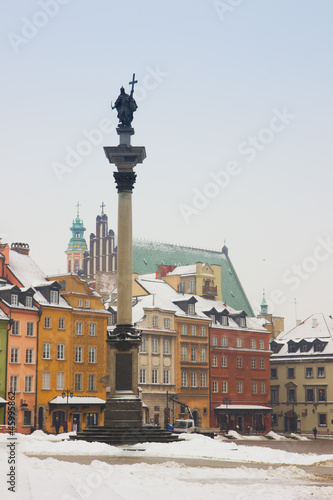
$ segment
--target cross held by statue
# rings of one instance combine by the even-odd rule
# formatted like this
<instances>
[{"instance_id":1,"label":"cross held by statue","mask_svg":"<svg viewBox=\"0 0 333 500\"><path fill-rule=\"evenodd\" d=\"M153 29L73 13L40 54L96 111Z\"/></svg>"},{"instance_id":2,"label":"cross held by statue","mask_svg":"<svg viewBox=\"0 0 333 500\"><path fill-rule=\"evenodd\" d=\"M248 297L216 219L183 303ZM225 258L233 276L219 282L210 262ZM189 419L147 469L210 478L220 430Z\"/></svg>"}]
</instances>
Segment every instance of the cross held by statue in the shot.
<instances>
[{"instance_id":1,"label":"cross held by statue","mask_svg":"<svg viewBox=\"0 0 333 500\"><path fill-rule=\"evenodd\" d=\"M129 84L130 85L132 86L131 90L131 94L133 94L134 90L134 86L137 82L138 84L138 80L135 80L135 74L134 72L132 79L131 83L130 81Z\"/></svg>"}]
</instances>

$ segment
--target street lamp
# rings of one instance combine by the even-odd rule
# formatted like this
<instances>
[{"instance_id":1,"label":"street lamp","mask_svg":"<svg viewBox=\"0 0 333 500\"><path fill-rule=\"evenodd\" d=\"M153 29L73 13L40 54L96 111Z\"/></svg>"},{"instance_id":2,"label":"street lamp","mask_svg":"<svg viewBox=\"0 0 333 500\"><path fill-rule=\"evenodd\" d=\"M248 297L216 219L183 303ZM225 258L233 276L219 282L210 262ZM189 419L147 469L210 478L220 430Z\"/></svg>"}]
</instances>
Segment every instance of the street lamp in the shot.
<instances>
[{"instance_id":1,"label":"street lamp","mask_svg":"<svg viewBox=\"0 0 333 500\"><path fill-rule=\"evenodd\" d=\"M227 432L225 433L228 433L229 429L229 421L228 408L228 404L230 405L231 403L231 399L229 398L224 398L222 401L223 403L226 407L227 426Z\"/></svg>"},{"instance_id":2,"label":"street lamp","mask_svg":"<svg viewBox=\"0 0 333 500\"><path fill-rule=\"evenodd\" d=\"M73 397L73 392L69 389L67 389L62 392L62 396L63 398L67 397L66 406L66 414L67 430L66 428L67 432L69 428L69 422L68 418L69 414L69 406L68 402L69 396L72 397Z\"/></svg>"}]
</instances>

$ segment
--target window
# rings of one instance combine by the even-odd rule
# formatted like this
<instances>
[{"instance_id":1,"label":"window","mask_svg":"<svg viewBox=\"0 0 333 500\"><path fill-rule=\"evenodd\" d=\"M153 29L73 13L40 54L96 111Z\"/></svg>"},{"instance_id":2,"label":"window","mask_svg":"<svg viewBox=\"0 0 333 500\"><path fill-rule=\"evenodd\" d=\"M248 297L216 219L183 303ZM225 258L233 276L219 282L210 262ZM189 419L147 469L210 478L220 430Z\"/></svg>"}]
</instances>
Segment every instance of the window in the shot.
<instances>
[{"instance_id":1,"label":"window","mask_svg":"<svg viewBox=\"0 0 333 500\"><path fill-rule=\"evenodd\" d=\"M225 368L226 366L227 368L227 358L226 356L222 356L222 364L221 366Z\"/></svg>"},{"instance_id":2,"label":"window","mask_svg":"<svg viewBox=\"0 0 333 500\"><path fill-rule=\"evenodd\" d=\"M145 384L146 382L146 369L140 369L140 373L139 377L140 384Z\"/></svg>"},{"instance_id":3,"label":"window","mask_svg":"<svg viewBox=\"0 0 333 500\"><path fill-rule=\"evenodd\" d=\"M319 426L327 426L327 415L325 414L318 414L318 418Z\"/></svg>"},{"instance_id":4,"label":"window","mask_svg":"<svg viewBox=\"0 0 333 500\"><path fill-rule=\"evenodd\" d=\"M18 376L14 375L16 376L10 376L10 392L16 393L17 391L18 393Z\"/></svg>"},{"instance_id":5,"label":"window","mask_svg":"<svg viewBox=\"0 0 333 500\"><path fill-rule=\"evenodd\" d=\"M76 372L74 379L74 390L77 391L82 391L82 374L77 374Z\"/></svg>"},{"instance_id":6,"label":"window","mask_svg":"<svg viewBox=\"0 0 333 500\"><path fill-rule=\"evenodd\" d=\"M53 304L58 304L59 302L59 292L56 290L51 290L50 293L50 303Z\"/></svg>"},{"instance_id":7,"label":"window","mask_svg":"<svg viewBox=\"0 0 333 500\"><path fill-rule=\"evenodd\" d=\"M63 317L59 318L58 323L58 329L64 330L65 328L65 318L61 318Z\"/></svg>"},{"instance_id":8,"label":"window","mask_svg":"<svg viewBox=\"0 0 333 500\"><path fill-rule=\"evenodd\" d=\"M278 388L271 388L271 404L277 404L279 402L278 393Z\"/></svg>"},{"instance_id":9,"label":"window","mask_svg":"<svg viewBox=\"0 0 333 500\"><path fill-rule=\"evenodd\" d=\"M95 374L89 374L88 377L88 391L95 391L96 389L95 384L96 378Z\"/></svg>"},{"instance_id":10,"label":"window","mask_svg":"<svg viewBox=\"0 0 333 500\"><path fill-rule=\"evenodd\" d=\"M179 290L181 293L185 293L185 281L180 281Z\"/></svg>"},{"instance_id":11,"label":"window","mask_svg":"<svg viewBox=\"0 0 333 500\"><path fill-rule=\"evenodd\" d=\"M88 413L87 414L87 425L88 427L93 426L97 426L98 424L98 413L96 412L90 412Z\"/></svg>"},{"instance_id":12,"label":"window","mask_svg":"<svg viewBox=\"0 0 333 500\"><path fill-rule=\"evenodd\" d=\"M191 387L197 387L197 373L195 372L191 372Z\"/></svg>"},{"instance_id":13,"label":"window","mask_svg":"<svg viewBox=\"0 0 333 500\"><path fill-rule=\"evenodd\" d=\"M197 329L195 325L192 325L191 328L191 335L196 336L197 334Z\"/></svg>"},{"instance_id":14,"label":"window","mask_svg":"<svg viewBox=\"0 0 333 500\"><path fill-rule=\"evenodd\" d=\"M51 344L49 343L43 343L43 359L51 359L50 353L51 351Z\"/></svg>"},{"instance_id":15,"label":"window","mask_svg":"<svg viewBox=\"0 0 333 500\"><path fill-rule=\"evenodd\" d=\"M217 381L213 381L212 386L212 392L217 393L218 391L218 383Z\"/></svg>"},{"instance_id":16,"label":"window","mask_svg":"<svg viewBox=\"0 0 333 500\"><path fill-rule=\"evenodd\" d=\"M313 378L313 368L311 367L306 367L305 372L306 379L307 378Z\"/></svg>"},{"instance_id":17,"label":"window","mask_svg":"<svg viewBox=\"0 0 333 500\"><path fill-rule=\"evenodd\" d=\"M191 314L195 314L195 305L191 303L189 305L188 303L188 308L187 310L188 314L193 315Z\"/></svg>"},{"instance_id":18,"label":"window","mask_svg":"<svg viewBox=\"0 0 333 500\"><path fill-rule=\"evenodd\" d=\"M170 370L168 369L164 369L163 372L163 383L166 384L170 384Z\"/></svg>"},{"instance_id":19,"label":"window","mask_svg":"<svg viewBox=\"0 0 333 500\"><path fill-rule=\"evenodd\" d=\"M217 357L218 356L212 356L212 365L213 367L217 367L218 366Z\"/></svg>"},{"instance_id":20,"label":"window","mask_svg":"<svg viewBox=\"0 0 333 500\"><path fill-rule=\"evenodd\" d=\"M181 372L181 387L187 387L187 373L185 372Z\"/></svg>"},{"instance_id":21,"label":"window","mask_svg":"<svg viewBox=\"0 0 333 500\"><path fill-rule=\"evenodd\" d=\"M287 378L295 378L295 373L294 368L288 368L287 371Z\"/></svg>"},{"instance_id":22,"label":"window","mask_svg":"<svg viewBox=\"0 0 333 500\"><path fill-rule=\"evenodd\" d=\"M145 353L147 352L146 348L147 344L147 340L146 338L142 338L142 341L140 345L140 353Z\"/></svg>"},{"instance_id":23,"label":"window","mask_svg":"<svg viewBox=\"0 0 333 500\"><path fill-rule=\"evenodd\" d=\"M252 338L251 343L251 349L256 349L257 345L257 343L254 338L253 340Z\"/></svg>"},{"instance_id":24,"label":"window","mask_svg":"<svg viewBox=\"0 0 333 500\"><path fill-rule=\"evenodd\" d=\"M79 263L76 259L74 262L74 271L77 275L78 274L79 268Z\"/></svg>"},{"instance_id":25,"label":"window","mask_svg":"<svg viewBox=\"0 0 333 500\"><path fill-rule=\"evenodd\" d=\"M34 330L34 323L32 322L27 322L27 330L26 335L29 336L33 336Z\"/></svg>"},{"instance_id":26,"label":"window","mask_svg":"<svg viewBox=\"0 0 333 500\"><path fill-rule=\"evenodd\" d=\"M190 280L189 283L190 287L189 292L195 294L196 292L196 280L194 279L195 280Z\"/></svg>"},{"instance_id":27,"label":"window","mask_svg":"<svg viewBox=\"0 0 333 500\"><path fill-rule=\"evenodd\" d=\"M83 323L81 322L76 322L76 335L82 335L83 329Z\"/></svg>"},{"instance_id":28,"label":"window","mask_svg":"<svg viewBox=\"0 0 333 500\"><path fill-rule=\"evenodd\" d=\"M56 384L57 390L63 390L64 388L64 372L57 372L57 379Z\"/></svg>"},{"instance_id":29,"label":"window","mask_svg":"<svg viewBox=\"0 0 333 500\"><path fill-rule=\"evenodd\" d=\"M222 393L226 393L228 392L227 387L227 383L226 381L222 381Z\"/></svg>"},{"instance_id":30,"label":"window","mask_svg":"<svg viewBox=\"0 0 333 500\"><path fill-rule=\"evenodd\" d=\"M276 379L277 377L277 368L271 368L270 371L270 376L272 379Z\"/></svg>"},{"instance_id":31,"label":"window","mask_svg":"<svg viewBox=\"0 0 333 500\"><path fill-rule=\"evenodd\" d=\"M216 320L215 315L211 314L213 315L210 315L210 317L212 321L213 325L214 324Z\"/></svg>"},{"instance_id":32,"label":"window","mask_svg":"<svg viewBox=\"0 0 333 500\"><path fill-rule=\"evenodd\" d=\"M49 388L50 390L50 372L43 372L42 375L42 389L48 390Z\"/></svg>"},{"instance_id":33,"label":"window","mask_svg":"<svg viewBox=\"0 0 333 500\"><path fill-rule=\"evenodd\" d=\"M18 362L18 357L19 349L17 348L11 348L11 361L9 362L14 363L18 363L19 361Z\"/></svg>"},{"instance_id":34,"label":"window","mask_svg":"<svg viewBox=\"0 0 333 500\"><path fill-rule=\"evenodd\" d=\"M240 317L240 327L246 327L246 319L244 317Z\"/></svg>"},{"instance_id":35,"label":"window","mask_svg":"<svg viewBox=\"0 0 333 500\"><path fill-rule=\"evenodd\" d=\"M82 347L80 346L76 346L75 349L75 362L77 362L81 363L82 361Z\"/></svg>"},{"instance_id":36,"label":"window","mask_svg":"<svg viewBox=\"0 0 333 500\"><path fill-rule=\"evenodd\" d=\"M306 402L314 402L314 389L312 388L307 388L306 391Z\"/></svg>"},{"instance_id":37,"label":"window","mask_svg":"<svg viewBox=\"0 0 333 500\"><path fill-rule=\"evenodd\" d=\"M11 306L18 306L19 302L18 299L18 295L16 294L12 294L11 297Z\"/></svg>"},{"instance_id":38,"label":"window","mask_svg":"<svg viewBox=\"0 0 333 500\"><path fill-rule=\"evenodd\" d=\"M158 318L157 316L153 316L152 321L152 326L154 327L158 327Z\"/></svg>"},{"instance_id":39,"label":"window","mask_svg":"<svg viewBox=\"0 0 333 500\"><path fill-rule=\"evenodd\" d=\"M237 357L236 362L236 367L238 368L242 368L242 359L241 357Z\"/></svg>"},{"instance_id":40,"label":"window","mask_svg":"<svg viewBox=\"0 0 333 500\"><path fill-rule=\"evenodd\" d=\"M81 308L83 307L83 300L82 299L78 299L78 307Z\"/></svg>"},{"instance_id":41,"label":"window","mask_svg":"<svg viewBox=\"0 0 333 500\"><path fill-rule=\"evenodd\" d=\"M58 344L57 349L57 359L60 360L64 360L65 358L65 344Z\"/></svg>"},{"instance_id":42,"label":"window","mask_svg":"<svg viewBox=\"0 0 333 500\"><path fill-rule=\"evenodd\" d=\"M164 328L166 329L170 329L170 319L168 318L164 318Z\"/></svg>"},{"instance_id":43,"label":"window","mask_svg":"<svg viewBox=\"0 0 333 500\"><path fill-rule=\"evenodd\" d=\"M241 382L237 382L237 393L241 394L242 392L243 394L243 383Z\"/></svg>"},{"instance_id":44,"label":"window","mask_svg":"<svg viewBox=\"0 0 333 500\"><path fill-rule=\"evenodd\" d=\"M85 308L90 308L90 300L85 300Z\"/></svg>"},{"instance_id":45,"label":"window","mask_svg":"<svg viewBox=\"0 0 333 500\"><path fill-rule=\"evenodd\" d=\"M256 364L256 358L252 358L251 365L252 369L255 369L257 365Z\"/></svg>"},{"instance_id":46,"label":"window","mask_svg":"<svg viewBox=\"0 0 333 500\"><path fill-rule=\"evenodd\" d=\"M296 393L295 389L291 388L289 388L288 391L288 402L292 403L295 402L296 402Z\"/></svg>"},{"instance_id":47,"label":"window","mask_svg":"<svg viewBox=\"0 0 333 500\"><path fill-rule=\"evenodd\" d=\"M200 355L200 361L203 363L207 362L206 361L206 348L201 348Z\"/></svg>"},{"instance_id":48,"label":"window","mask_svg":"<svg viewBox=\"0 0 333 500\"><path fill-rule=\"evenodd\" d=\"M236 345L238 348L242 347L242 340L241 338L237 338L236 341Z\"/></svg>"},{"instance_id":49,"label":"window","mask_svg":"<svg viewBox=\"0 0 333 500\"><path fill-rule=\"evenodd\" d=\"M272 413L271 416L271 424L272 426L276 426L278 424L278 420L277 415L276 413Z\"/></svg>"},{"instance_id":50,"label":"window","mask_svg":"<svg viewBox=\"0 0 333 500\"><path fill-rule=\"evenodd\" d=\"M228 317L224 315L222 317L222 326L228 326Z\"/></svg>"},{"instance_id":51,"label":"window","mask_svg":"<svg viewBox=\"0 0 333 500\"><path fill-rule=\"evenodd\" d=\"M197 348L195 347L191 347L191 362L196 362L197 360Z\"/></svg>"},{"instance_id":52,"label":"window","mask_svg":"<svg viewBox=\"0 0 333 500\"><path fill-rule=\"evenodd\" d=\"M257 394L257 384L258 383L254 382L252 384L252 394Z\"/></svg>"},{"instance_id":53,"label":"window","mask_svg":"<svg viewBox=\"0 0 333 500\"><path fill-rule=\"evenodd\" d=\"M15 321L14 319L12 329L12 334L15 335L19 335L19 321Z\"/></svg>"},{"instance_id":54,"label":"window","mask_svg":"<svg viewBox=\"0 0 333 500\"><path fill-rule=\"evenodd\" d=\"M89 326L89 335L92 336L96 336L96 323L90 323Z\"/></svg>"},{"instance_id":55,"label":"window","mask_svg":"<svg viewBox=\"0 0 333 500\"><path fill-rule=\"evenodd\" d=\"M217 346L217 336L212 336L212 346Z\"/></svg>"},{"instance_id":56,"label":"window","mask_svg":"<svg viewBox=\"0 0 333 500\"><path fill-rule=\"evenodd\" d=\"M182 346L181 349L181 361L187 361L187 346Z\"/></svg>"},{"instance_id":57,"label":"window","mask_svg":"<svg viewBox=\"0 0 333 500\"><path fill-rule=\"evenodd\" d=\"M152 369L152 384L157 384L158 382L158 370L156 369Z\"/></svg>"},{"instance_id":58,"label":"window","mask_svg":"<svg viewBox=\"0 0 333 500\"><path fill-rule=\"evenodd\" d=\"M323 367L318 367L317 370L317 378L325 378L325 368Z\"/></svg>"},{"instance_id":59,"label":"window","mask_svg":"<svg viewBox=\"0 0 333 500\"><path fill-rule=\"evenodd\" d=\"M221 340L221 345L222 347L226 347L227 345L227 339L226 337L222 337Z\"/></svg>"},{"instance_id":60,"label":"window","mask_svg":"<svg viewBox=\"0 0 333 500\"><path fill-rule=\"evenodd\" d=\"M170 340L168 339L164 339L163 344L163 348L165 356L166 355L170 354Z\"/></svg>"},{"instance_id":61,"label":"window","mask_svg":"<svg viewBox=\"0 0 333 500\"><path fill-rule=\"evenodd\" d=\"M33 349L26 349L26 356L25 363L28 364L32 364L33 362Z\"/></svg>"},{"instance_id":62,"label":"window","mask_svg":"<svg viewBox=\"0 0 333 500\"><path fill-rule=\"evenodd\" d=\"M318 389L318 401L321 402L326 402L326 389Z\"/></svg>"},{"instance_id":63,"label":"window","mask_svg":"<svg viewBox=\"0 0 333 500\"><path fill-rule=\"evenodd\" d=\"M264 369L265 367L265 362L263 358L260 358L260 369Z\"/></svg>"},{"instance_id":64,"label":"window","mask_svg":"<svg viewBox=\"0 0 333 500\"><path fill-rule=\"evenodd\" d=\"M264 349L265 348L265 344L263 340L260 340L259 343L259 347L260 349Z\"/></svg>"},{"instance_id":65,"label":"window","mask_svg":"<svg viewBox=\"0 0 333 500\"><path fill-rule=\"evenodd\" d=\"M200 379L200 383L201 387L207 387L207 374L203 372L202 374L201 372Z\"/></svg>"},{"instance_id":66,"label":"window","mask_svg":"<svg viewBox=\"0 0 333 500\"><path fill-rule=\"evenodd\" d=\"M29 393L33 392L33 377L31 376L26 376L25 379L25 388L24 392Z\"/></svg>"},{"instance_id":67,"label":"window","mask_svg":"<svg viewBox=\"0 0 333 500\"><path fill-rule=\"evenodd\" d=\"M202 337L206 337L206 328L205 326L201 326L201 335Z\"/></svg>"},{"instance_id":68,"label":"window","mask_svg":"<svg viewBox=\"0 0 333 500\"><path fill-rule=\"evenodd\" d=\"M26 296L26 298L25 303L26 307L32 307L33 305L33 301L32 296Z\"/></svg>"},{"instance_id":69,"label":"window","mask_svg":"<svg viewBox=\"0 0 333 500\"><path fill-rule=\"evenodd\" d=\"M159 339L153 338L152 341L152 353L154 354L158 354L159 350Z\"/></svg>"},{"instance_id":70,"label":"window","mask_svg":"<svg viewBox=\"0 0 333 500\"><path fill-rule=\"evenodd\" d=\"M89 347L89 355L88 362L91 363L96 363L96 348L94 347Z\"/></svg>"},{"instance_id":71,"label":"window","mask_svg":"<svg viewBox=\"0 0 333 500\"><path fill-rule=\"evenodd\" d=\"M265 382L261 382L260 386L261 394L265 394L266 392L266 387Z\"/></svg>"},{"instance_id":72,"label":"window","mask_svg":"<svg viewBox=\"0 0 333 500\"><path fill-rule=\"evenodd\" d=\"M32 412L29 410L24 410L23 415L23 426L31 426L32 424Z\"/></svg>"},{"instance_id":73,"label":"window","mask_svg":"<svg viewBox=\"0 0 333 500\"><path fill-rule=\"evenodd\" d=\"M51 328L51 317L44 317L44 328Z\"/></svg>"},{"instance_id":74,"label":"window","mask_svg":"<svg viewBox=\"0 0 333 500\"><path fill-rule=\"evenodd\" d=\"M182 325L181 328L181 334L183 335L187 335L187 325Z\"/></svg>"}]
</instances>

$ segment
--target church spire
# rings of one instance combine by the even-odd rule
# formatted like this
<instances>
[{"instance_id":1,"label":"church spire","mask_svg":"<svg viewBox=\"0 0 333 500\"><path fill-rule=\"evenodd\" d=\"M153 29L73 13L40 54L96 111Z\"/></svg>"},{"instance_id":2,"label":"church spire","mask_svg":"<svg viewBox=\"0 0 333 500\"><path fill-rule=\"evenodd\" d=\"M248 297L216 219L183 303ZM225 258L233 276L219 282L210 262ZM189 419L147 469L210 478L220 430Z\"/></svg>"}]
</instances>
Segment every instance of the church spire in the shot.
<instances>
[{"instance_id":1,"label":"church spire","mask_svg":"<svg viewBox=\"0 0 333 500\"><path fill-rule=\"evenodd\" d=\"M83 220L80 219L79 212L80 203L78 201L76 205L77 212L77 216L75 220L74 219L70 229L72 233L72 236L69 242L68 247L66 251L67 257L67 269L69 273L82 274L83 272L83 266L84 254L87 250L87 246L86 241L84 237L84 233L86 229L83 224Z\"/></svg>"},{"instance_id":2,"label":"church spire","mask_svg":"<svg viewBox=\"0 0 333 500\"><path fill-rule=\"evenodd\" d=\"M268 313L268 306L265 299L265 289L263 289L263 298L260 306L261 308L261 315L267 315Z\"/></svg>"}]
</instances>

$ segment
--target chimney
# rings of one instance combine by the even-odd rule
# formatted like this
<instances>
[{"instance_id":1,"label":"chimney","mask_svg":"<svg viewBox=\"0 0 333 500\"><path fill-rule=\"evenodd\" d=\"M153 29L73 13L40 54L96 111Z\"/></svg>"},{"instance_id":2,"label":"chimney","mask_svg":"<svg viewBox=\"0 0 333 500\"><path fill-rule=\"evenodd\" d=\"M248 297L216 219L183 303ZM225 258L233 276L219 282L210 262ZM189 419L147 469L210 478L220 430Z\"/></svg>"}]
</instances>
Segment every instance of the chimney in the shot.
<instances>
[{"instance_id":1,"label":"chimney","mask_svg":"<svg viewBox=\"0 0 333 500\"><path fill-rule=\"evenodd\" d=\"M318 324L318 322L317 318L312 318L312 328L316 328Z\"/></svg>"},{"instance_id":2,"label":"chimney","mask_svg":"<svg viewBox=\"0 0 333 500\"><path fill-rule=\"evenodd\" d=\"M11 250L15 251L18 253L25 255L29 255L30 249L28 244L26 243L17 242L11 244Z\"/></svg>"},{"instance_id":3,"label":"chimney","mask_svg":"<svg viewBox=\"0 0 333 500\"><path fill-rule=\"evenodd\" d=\"M161 278L165 276L170 272L174 270L176 266L172 265L170 265L160 264L159 266L158 264L157 277L160 278Z\"/></svg>"}]
</instances>

